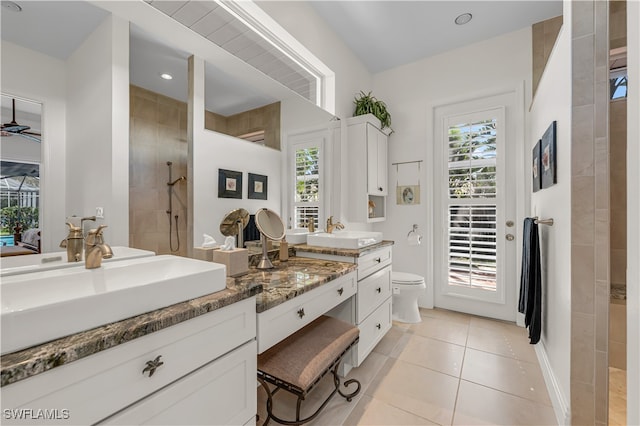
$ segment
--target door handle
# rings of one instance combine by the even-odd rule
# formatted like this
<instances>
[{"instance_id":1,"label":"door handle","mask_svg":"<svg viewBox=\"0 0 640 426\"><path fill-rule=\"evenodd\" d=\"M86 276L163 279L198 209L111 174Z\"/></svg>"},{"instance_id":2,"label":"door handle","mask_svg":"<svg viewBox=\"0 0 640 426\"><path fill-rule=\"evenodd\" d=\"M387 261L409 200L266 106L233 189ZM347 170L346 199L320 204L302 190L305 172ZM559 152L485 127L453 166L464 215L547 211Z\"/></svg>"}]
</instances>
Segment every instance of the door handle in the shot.
<instances>
[{"instance_id":1,"label":"door handle","mask_svg":"<svg viewBox=\"0 0 640 426\"><path fill-rule=\"evenodd\" d=\"M506 236L505 237L507 241L513 241L515 238L513 234L506 234Z\"/></svg>"}]
</instances>

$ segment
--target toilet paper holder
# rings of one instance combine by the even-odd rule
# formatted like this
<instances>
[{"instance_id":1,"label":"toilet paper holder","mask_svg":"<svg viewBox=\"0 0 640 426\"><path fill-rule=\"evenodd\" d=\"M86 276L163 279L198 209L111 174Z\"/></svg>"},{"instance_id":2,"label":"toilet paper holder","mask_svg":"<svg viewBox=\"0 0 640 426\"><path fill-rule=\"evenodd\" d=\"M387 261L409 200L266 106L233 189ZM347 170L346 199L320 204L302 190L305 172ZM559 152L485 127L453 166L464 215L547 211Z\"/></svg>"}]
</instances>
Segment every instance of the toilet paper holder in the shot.
<instances>
[{"instance_id":1,"label":"toilet paper holder","mask_svg":"<svg viewBox=\"0 0 640 426\"><path fill-rule=\"evenodd\" d=\"M417 232L418 228L418 224L413 224L412 230L407 234L407 241L410 246L416 246L421 244L422 236Z\"/></svg>"}]
</instances>

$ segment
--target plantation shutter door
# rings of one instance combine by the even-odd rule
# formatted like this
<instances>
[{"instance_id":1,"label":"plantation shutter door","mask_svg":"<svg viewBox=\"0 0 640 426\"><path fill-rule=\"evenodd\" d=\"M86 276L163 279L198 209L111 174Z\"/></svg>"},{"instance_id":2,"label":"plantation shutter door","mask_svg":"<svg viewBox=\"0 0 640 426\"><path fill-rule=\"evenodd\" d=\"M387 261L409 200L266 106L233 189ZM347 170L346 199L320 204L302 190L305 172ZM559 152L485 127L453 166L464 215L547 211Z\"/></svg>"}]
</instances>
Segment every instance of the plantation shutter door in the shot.
<instances>
[{"instance_id":1,"label":"plantation shutter door","mask_svg":"<svg viewBox=\"0 0 640 426\"><path fill-rule=\"evenodd\" d=\"M448 284L449 291L464 296L470 296L489 301L501 301L504 293L498 288L499 262L498 251L497 226L500 214L501 183L499 179L501 142L503 138L501 121L504 115L503 108L496 109L449 117L445 118L444 136L447 186L445 219L447 223L446 229Z\"/></svg>"}]
</instances>

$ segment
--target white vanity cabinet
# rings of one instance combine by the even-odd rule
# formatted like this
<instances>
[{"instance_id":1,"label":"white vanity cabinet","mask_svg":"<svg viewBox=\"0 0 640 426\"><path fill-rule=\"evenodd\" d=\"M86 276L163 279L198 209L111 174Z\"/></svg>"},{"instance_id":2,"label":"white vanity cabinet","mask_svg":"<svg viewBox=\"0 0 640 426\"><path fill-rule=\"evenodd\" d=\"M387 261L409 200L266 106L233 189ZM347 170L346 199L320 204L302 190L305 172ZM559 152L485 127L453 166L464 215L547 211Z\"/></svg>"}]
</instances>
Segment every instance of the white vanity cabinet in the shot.
<instances>
[{"instance_id":1,"label":"white vanity cabinet","mask_svg":"<svg viewBox=\"0 0 640 426\"><path fill-rule=\"evenodd\" d=\"M345 361L350 367L342 371L345 375L349 368L360 366L369 354L389 330L392 325L392 297L391 280L392 258L392 245L369 251L358 257L326 254L308 251L297 251L298 256L353 263L357 263L357 291L350 304L343 304L327 314L334 316L357 325L360 331L359 341L351 356L351 360L345 357Z\"/></svg>"},{"instance_id":2,"label":"white vanity cabinet","mask_svg":"<svg viewBox=\"0 0 640 426\"><path fill-rule=\"evenodd\" d=\"M349 197L349 220L355 222L377 222L385 219L386 203L386 197L388 193L388 168L387 164L388 136L380 128L380 122L374 115L369 114L347 119L347 146L349 170L348 175L350 192Z\"/></svg>"},{"instance_id":3,"label":"white vanity cabinet","mask_svg":"<svg viewBox=\"0 0 640 426\"><path fill-rule=\"evenodd\" d=\"M44 422L42 418L15 422L21 424L97 424L244 424L255 419L256 409L255 374L256 367L256 298L252 297L133 340L1 388L3 410L19 410L56 409L61 411L59 420ZM158 358L163 364L158 366L152 375L143 371L147 365ZM13 419L3 418L3 424L11 424Z\"/></svg>"}]
</instances>

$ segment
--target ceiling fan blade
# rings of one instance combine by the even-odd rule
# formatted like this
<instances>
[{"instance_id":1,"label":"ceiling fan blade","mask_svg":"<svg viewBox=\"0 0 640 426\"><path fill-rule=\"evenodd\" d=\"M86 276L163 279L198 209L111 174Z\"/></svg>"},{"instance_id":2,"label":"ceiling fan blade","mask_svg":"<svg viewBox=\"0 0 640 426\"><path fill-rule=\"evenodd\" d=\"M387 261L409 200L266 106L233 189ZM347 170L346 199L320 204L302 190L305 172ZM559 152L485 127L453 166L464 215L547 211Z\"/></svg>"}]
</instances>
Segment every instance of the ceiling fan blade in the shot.
<instances>
[{"instance_id":1,"label":"ceiling fan blade","mask_svg":"<svg viewBox=\"0 0 640 426\"><path fill-rule=\"evenodd\" d=\"M23 131L31 129L30 128L30 126L14 125L4 125L2 129L3 130L7 132L14 133L19 133Z\"/></svg>"},{"instance_id":2,"label":"ceiling fan blade","mask_svg":"<svg viewBox=\"0 0 640 426\"><path fill-rule=\"evenodd\" d=\"M41 142L41 138L37 136L34 136L30 134L24 133L16 133L16 135L20 136L27 139L40 143Z\"/></svg>"}]
</instances>

